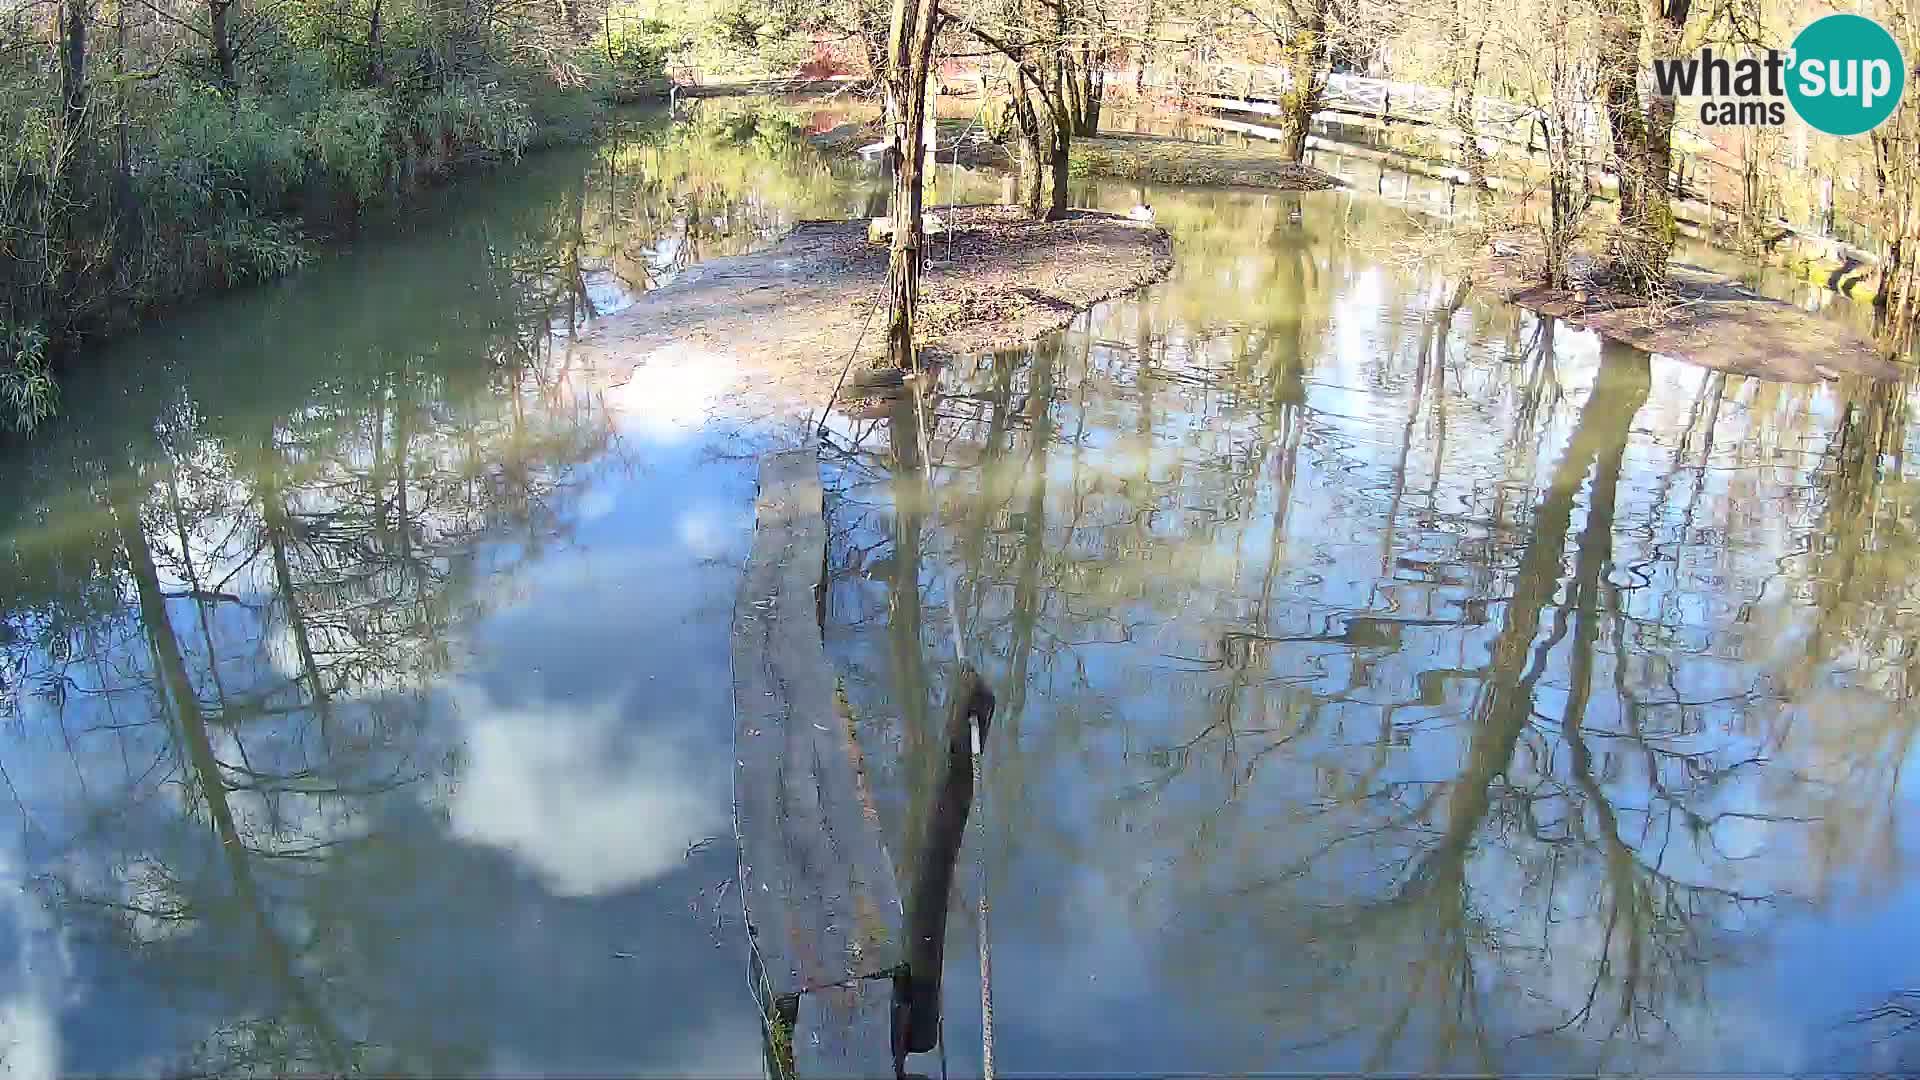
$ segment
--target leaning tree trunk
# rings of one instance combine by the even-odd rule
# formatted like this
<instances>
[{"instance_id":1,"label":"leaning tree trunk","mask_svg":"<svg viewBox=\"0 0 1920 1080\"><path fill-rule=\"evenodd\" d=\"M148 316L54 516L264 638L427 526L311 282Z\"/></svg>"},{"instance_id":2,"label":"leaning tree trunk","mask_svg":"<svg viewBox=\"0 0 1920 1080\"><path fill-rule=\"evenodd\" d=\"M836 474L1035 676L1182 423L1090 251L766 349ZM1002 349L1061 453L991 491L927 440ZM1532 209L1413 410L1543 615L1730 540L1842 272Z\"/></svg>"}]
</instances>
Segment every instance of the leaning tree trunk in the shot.
<instances>
[{"instance_id":1,"label":"leaning tree trunk","mask_svg":"<svg viewBox=\"0 0 1920 1080\"><path fill-rule=\"evenodd\" d=\"M926 158L927 80L937 16L937 0L895 0L889 55L888 84L889 113L894 119L893 229L888 276L891 309L887 335L889 363L905 370L917 366L913 327L919 289L924 191L923 168Z\"/></svg>"}]
</instances>

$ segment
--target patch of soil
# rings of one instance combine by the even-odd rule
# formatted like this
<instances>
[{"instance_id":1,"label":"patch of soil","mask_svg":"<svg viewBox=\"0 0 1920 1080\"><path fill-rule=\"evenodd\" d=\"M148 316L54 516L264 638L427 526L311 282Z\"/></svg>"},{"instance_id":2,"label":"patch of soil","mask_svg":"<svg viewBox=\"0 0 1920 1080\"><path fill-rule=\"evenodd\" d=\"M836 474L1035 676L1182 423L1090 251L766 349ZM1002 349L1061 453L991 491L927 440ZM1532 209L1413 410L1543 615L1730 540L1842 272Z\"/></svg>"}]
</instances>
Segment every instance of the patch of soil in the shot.
<instances>
[{"instance_id":1,"label":"patch of soil","mask_svg":"<svg viewBox=\"0 0 1920 1080\"><path fill-rule=\"evenodd\" d=\"M853 371L884 365L888 248L866 241L867 220L805 222L779 244L764 253L709 261L604 320L575 347L584 360L617 383L642 365L688 363L717 369L702 376L729 380L719 412L748 417L823 407L852 356ZM1172 242L1164 230L1117 215L1079 209L1059 221L1035 222L1011 206L967 206L937 212L951 221L947 232L929 237L917 331L927 361L1023 346L1093 305L1165 277L1172 267Z\"/></svg>"},{"instance_id":2,"label":"patch of soil","mask_svg":"<svg viewBox=\"0 0 1920 1080\"><path fill-rule=\"evenodd\" d=\"M1111 176L1138 181L1198 185L1230 185L1285 190L1322 190L1340 185L1338 179L1319 170L1288 159L1282 154L1259 147L1232 147L1156 135L1114 134L1074 139L1070 147L1070 165L1075 173Z\"/></svg>"},{"instance_id":3,"label":"patch of soil","mask_svg":"<svg viewBox=\"0 0 1920 1080\"><path fill-rule=\"evenodd\" d=\"M1475 283L1511 303L1593 330L1613 340L1716 370L1783 382L1808 383L1854 375L1875 379L1899 379L1904 369L1885 358L1867 341L1848 329L1786 303L1762 295L1733 280L1688 263L1670 263L1666 293L1651 303L1601 284L1594 259L1576 255L1572 271L1575 288L1552 289L1540 282L1538 256L1511 247L1483 258L1474 272Z\"/></svg>"},{"instance_id":4,"label":"patch of soil","mask_svg":"<svg viewBox=\"0 0 1920 1080\"><path fill-rule=\"evenodd\" d=\"M957 164L965 168L1011 168L1015 160L1008 149L985 138L979 124L971 118L936 118L936 160L941 165ZM824 151L851 156L863 148L887 138L886 126L877 114L871 118L851 119L829 130L808 136L809 141Z\"/></svg>"}]
</instances>

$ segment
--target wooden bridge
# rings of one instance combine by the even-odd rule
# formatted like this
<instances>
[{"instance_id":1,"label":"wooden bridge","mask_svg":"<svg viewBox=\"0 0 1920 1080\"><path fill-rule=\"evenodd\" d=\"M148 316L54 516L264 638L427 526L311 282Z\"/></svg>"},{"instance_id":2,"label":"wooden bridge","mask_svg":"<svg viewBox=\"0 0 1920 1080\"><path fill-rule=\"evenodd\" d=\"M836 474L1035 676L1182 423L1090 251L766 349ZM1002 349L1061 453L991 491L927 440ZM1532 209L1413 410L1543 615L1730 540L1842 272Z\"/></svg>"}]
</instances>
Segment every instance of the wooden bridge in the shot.
<instances>
[{"instance_id":1,"label":"wooden bridge","mask_svg":"<svg viewBox=\"0 0 1920 1080\"><path fill-rule=\"evenodd\" d=\"M1322 92L1316 117L1347 123L1359 122L1363 126L1384 126L1394 123L1421 125L1445 130L1439 134L1454 137L1454 96L1448 91L1423 85L1343 73L1330 74ZM1291 74L1282 68L1224 64L1202 81L1197 101L1205 107L1261 115L1279 115L1284 94L1291 88ZM1474 129L1482 140L1534 149L1545 112L1540 107L1476 94L1473 113ZM1607 138L1603 118L1596 109L1585 108L1577 121L1586 134L1601 141Z\"/></svg>"}]
</instances>

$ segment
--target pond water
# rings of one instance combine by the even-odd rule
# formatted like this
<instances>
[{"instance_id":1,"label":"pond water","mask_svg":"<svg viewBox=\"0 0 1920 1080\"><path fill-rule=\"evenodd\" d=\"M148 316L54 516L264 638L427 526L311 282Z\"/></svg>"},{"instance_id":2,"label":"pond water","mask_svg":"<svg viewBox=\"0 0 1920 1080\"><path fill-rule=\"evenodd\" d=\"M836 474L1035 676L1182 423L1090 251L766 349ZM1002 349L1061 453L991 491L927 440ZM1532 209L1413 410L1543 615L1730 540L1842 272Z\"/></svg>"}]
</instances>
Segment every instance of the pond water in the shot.
<instances>
[{"instance_id":1,"label":"pond water","mask_svg":"<svg viewBox=\"0 0 1920 1080\"><path fill-rule=\"evenodd\" d=\"M891 751L892 822L910 822L958 644L1001 694L987 764L982 853L992 917L996 1060L1012 1071L1781 1071L1898 1061L1897 1013L1852 1025L1912 982L1916 905L1909 759L1917 543L1903 391L1789 387L1713 375L1472 297L1390 258L1400 212L1354 196L1113 190L1085 193L1110 209L1149 199L1177 239L1175 276L1137 298L1101 307L1040 347L959 364L934 404L921 472L917 410L850 429L829 474L837 494L829 636L866 739ZM954 1052L977 1062L981 1037L972 986L949 989ZM974 978L973 884L947 951Z\"/></svg>"},{"instance_id":2,"label":"pond water","mask_svg":"<svg viewBox=\"0 0 1920 1080\"><path fill-rule=\"evenodd\" d=\"M1000 694L977 847L993 902L996 1061L1002 1073L1387 1068L1843 1067L1897 1061L1890 1020L1846 1024L1915 981L1907 760L1915 540L1904 392L1782 387L1710 376L1477 300L1392 258L1399 210L1346 192L1287 196L1098 185L1078 199L1120 210L1148 197L1177 238L1174 279L1096 310L1039 347L956 364L931 407L925 471L912 418L837 421L828 635L902 851L955 636ZM706 102L693 122L635 116L595 148L544 154L387 223L293 280L195 306L90 359L55 426L0 456L0 1058L26 1075L251 1072L757 1074L762 1060L732 884L729 610L750 535L756 454L783 437L766 425L712 422L699 380L615 387L570 347L575 336L700 260L767 246L797 219L870 213L881 189L858 165L828 162L763 113ZM949 1065L978 1068L970 873L950 944ZM958 176L952 198L991 196L997 180Z\"/></svg>"}]
</instances>

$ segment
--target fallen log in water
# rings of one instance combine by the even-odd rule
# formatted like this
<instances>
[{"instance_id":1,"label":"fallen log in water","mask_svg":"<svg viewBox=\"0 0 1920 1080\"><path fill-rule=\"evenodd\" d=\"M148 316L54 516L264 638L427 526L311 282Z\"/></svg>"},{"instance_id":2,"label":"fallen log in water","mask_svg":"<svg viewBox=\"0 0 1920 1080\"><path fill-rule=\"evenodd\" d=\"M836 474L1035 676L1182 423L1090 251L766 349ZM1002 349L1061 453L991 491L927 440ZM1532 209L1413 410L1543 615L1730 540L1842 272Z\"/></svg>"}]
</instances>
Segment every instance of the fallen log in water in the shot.
<instances>
[{"instance_id":1,"label":"fallen log in water","mask_svg":"<svg viewBox=\"0 0 1920 1080\"><path fill-rule=\"evenodd\" d=\"M893 1075L895 981L904 977L902 910L892 865L874 813L862 802L853 733L834 705L834 674L822 644L820 622L826 534L816 450L812 445L763 459L756 511L756 533L734 612L732 643L736 723L735 826L740 843L742 896L752 949L754 986L766 1017L769 1055L779 1076L879 1078Z\"/></svg>"}]
</instances>

